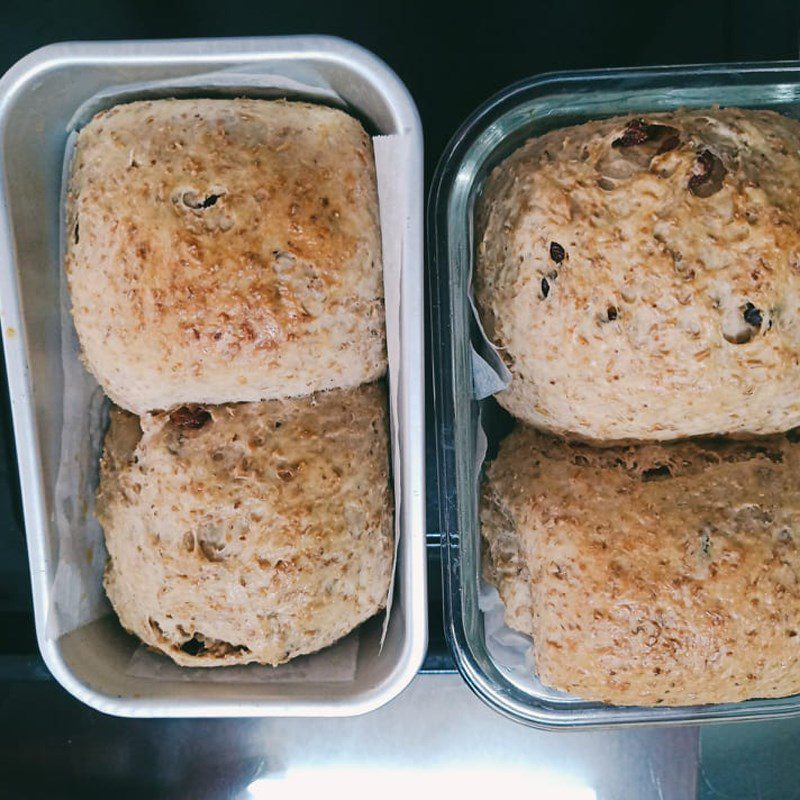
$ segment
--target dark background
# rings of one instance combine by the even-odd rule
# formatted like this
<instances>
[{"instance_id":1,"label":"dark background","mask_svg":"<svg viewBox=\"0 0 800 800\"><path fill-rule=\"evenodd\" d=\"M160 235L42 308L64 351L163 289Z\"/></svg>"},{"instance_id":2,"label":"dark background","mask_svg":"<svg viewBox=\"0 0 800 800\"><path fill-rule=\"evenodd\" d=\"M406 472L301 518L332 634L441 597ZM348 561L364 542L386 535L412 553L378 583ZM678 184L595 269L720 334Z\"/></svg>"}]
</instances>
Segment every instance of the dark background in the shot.
<instances>
[{"instance_id":1,"label":"dark background","mask_svg":"<svg viewBox=\"0 0 800 800\"><path fill-rule=\"evenodd\" d=\"M507 84L541 72L578 68L798 58L799 0L698 0L669 3L662 0L615 1L589 0L446 2L411 0L284 0L280 2L235 0L198 0L180 3L161 0L92 0L68 3L49 0L7 0L0 14L0 67L4 70L35 47L61 40L250 36L308 33L334 34L353 40L376 53L398 72L418 104L425 131L428 175L454 129L479 103Z\"/></svg>"},{"instance_id":2,"label":"dark background","mask_svg":"<svg viewBox=\"0 0 800 800\"><path fill-rule=\"evenodd\" d=\"M279 2L224 0L173 3L162 0L93 0L67 3L48 0L7 0L0 12L0 73L36 47L63 40L212 37L323 33L346 37L372 50L397 71L418 104L426 140L426 170L428 179L450 136L471 111L496 91L513 82L538 73L557 70L643 65L788 59L797 58L800 0L700 0L696 2L594 2L587 0L464 3L408 2L353 2L286 0ZM164 737L180 744L172 771L173 787L195 785L191 796L215 796L212 773L233 766L224 748L237 729L233 723L135 722L106 718L80 705L50 680L36 654L20 506L7 395L0 386L0 744L0 797L130 797L175 796L152 772L164 774L165 765L156 766ZM447 666L442 637L438 565L432 549L431 578L431 654L427 667ZM191 745L194 731L206 742L198 757ZM208 747L220 749L212 759Z\"/></svg>"}]
</instances>

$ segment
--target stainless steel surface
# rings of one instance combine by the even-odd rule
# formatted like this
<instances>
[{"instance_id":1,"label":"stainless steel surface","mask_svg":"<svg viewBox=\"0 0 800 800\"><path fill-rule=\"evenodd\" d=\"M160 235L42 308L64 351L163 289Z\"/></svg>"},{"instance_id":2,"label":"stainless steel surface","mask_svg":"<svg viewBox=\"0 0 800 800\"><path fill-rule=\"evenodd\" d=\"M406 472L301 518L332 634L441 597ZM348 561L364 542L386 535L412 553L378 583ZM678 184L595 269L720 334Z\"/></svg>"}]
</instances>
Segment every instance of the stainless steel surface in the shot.
<instances>
[{"instance_id":1,"label":"stainless steel surface","mask_svg":"<svg viewBox=\"0 0 800 800\"><path fill-rule=\"evenodd\" d=\"M535 730L503 719L475 697L457 675L421 675L396 699L370 715L346 719L131 720L108 717L76 701L45 676L33 681L4 674L0 687L0 714L7 723L0 732L1 796L39 800L80 797L215 800L298 797L298 790L345 786L349 798L429 796L447 780L445 791L466 789L464 796L512 790L537 800L690 800L792 800L799 797L796 757L800 754L800 720L705 726L550 732Z\"/></svg>"},{"instance_id":2,"label":"stainless steel surface","mask_svg":"<svg viewBox=\"0 0 800 800\"><path fill-rule=\"evenodd\" d=\"M590 737L578 732L555 736L516 725L489 710L469 692L458 675L419 676L399 698L354 726L323 721L310 732L291 722L265 722L262 730L291 754L284 769L267 770L249 783L253 798L270 798L276 787L272 777L286 777L298 787L321 786L325 780L341 778L343 785L375 790L375 796L406 798L422 791L468 798L488 795L589 800L600 797L622 798L636 786L636 798L687 797L694 791L696 777L697 730L692 728L639 732L633 735L620 731ZM308 750L300 750L301 738Z\"/></svg>"},{"instance_id":3,"label":"stainless steel surface","mask_svg":"<svg viewBox=\"0 0 800 800\"><path fill-rule=\"evenodd\" d=\"M560 732L537 731L501 718L477 699L457 675L421 675L396 699L370 715L346 719L131 720L108 717L74 700L44 674L29 680L19 677L4 673L0 688L0 714L7 723L0 732L1 796L39 800L80 797L212 800L251 800L268 787L268 798L297 797L297 791L329 780L331 786L347 785L350 797L405 796L417 789L423 798L439 787L440 774L457 786L469 779L467 791L517 789L521 795L542 800L573 800L577 797L601 800L750 800L791 800L798 798L797 757L800 752L800 720L687 727Z\"/></svg>"},{"instance_id":4,"label":"stainless steel surface","mask_svg":"<svg viewBox=\"0 0 800 800\"><path fill-rule=\"evenodd\" d=\"M443 589L446 611L445 627L458 666L470 686L495 709L527 724L554 727L686 722L783 717L800 713L800 697L687 708L621 708L583 701L513 680L509 672L495 664L485 645L482 615L478 607L480 547L476 489L480 467L475 463L480 413L492 448L498 439L498 423L503 420L492 400L480 404L472 398L470 343L474 328L467 296L472 254L471 230L473 202L488 171L528 137L557 127L626 112L709 106L714 104L769 108L800 118L800 65L793 62L758 65L730 65L550 74L524 81L498 94L475 113L455 136L443 157L433 181L428 216L432 342L438 495L443 552Z\"/></svg>"},{"instance_id":5,"label":"stainless steel surface","mask_svg":"<svg viewBox=\"0 0 800 800\"><path fill-rule=\"evenodd\" d=\"M458 675L420 675L400 696L372 714L351 719L167 720L121 720L103 716L77 704L51 684L17 684L12 692L0 696L0 710L6 720L18 720L0 741L4 788L11 796L28 798L114 797L252 800L321 796L342 791L349 798L499 797L528 797L534 800L683 800L694 797L697 780L698 728L549 733L524 727L498 716L472 694ZM40 768L45 753L48 767Z\"/></svg>"},{"instance_id":6,"label":"stainless steel surface","mask_svg":"<svg viewBox=\"0 0 800 800\"><path fill-rule=\"evenodd\" d=\"M423 326L422 321L422 131L414 103L396 75L372 54L348 42L327 36L252 39L59 44L34 52L12 68L0 82L0 172L4 189L0 214L0 307L32 579L37 638L45 663L59 682L77 698L108 713L138 716L343 715L369 711L388 701L406 686L421 665L426 644ZM383 650L379 649L380 625L373 623L364 628L354 679L346 682L250 683L155 681L125 674L134 643L112 618L104 618L57 639L46 630L46 616L58 549L53 523L53 489L60 450L62 378L60 362L58 229L60 169L69 118L83 101L107 87L156 79L173 79L241 64L265 65L276 72L314 69L377 133L402 133L410 141L404 166L397 176L407 199L400 315L402 333L400 362L389 377L399 387L398 424L401 441L403 492L398 505L401 518L400 548L392 618Z\"/></svg>"}]
</instances>

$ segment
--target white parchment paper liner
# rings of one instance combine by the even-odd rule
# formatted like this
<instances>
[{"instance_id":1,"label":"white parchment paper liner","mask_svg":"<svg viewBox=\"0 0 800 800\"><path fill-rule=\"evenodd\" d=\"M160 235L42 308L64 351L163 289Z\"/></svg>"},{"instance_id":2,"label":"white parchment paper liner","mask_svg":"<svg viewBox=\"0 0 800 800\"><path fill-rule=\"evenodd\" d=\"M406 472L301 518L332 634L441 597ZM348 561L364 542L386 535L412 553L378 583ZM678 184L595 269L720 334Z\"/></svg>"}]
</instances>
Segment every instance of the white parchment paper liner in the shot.
<instances>
[{"instance_id":1,"label":"white parchment paper liner","mask_svg":"<svg viewBox=\"0 0 800 800\"><path fill-rule=\"evenodd\" d=\"M71 316L67 281L61 268L61 338L64 385L61 455L55 490L55 521L58 538L58 559L46 625L47 635L56 638L113 612L101 585L107 555L102 530L94 515L99 462L109 406L99 385L81 364L79 344ZM120 86L99 93L83 103L70 120L62 177L61 264L65 250L64 209L68 174L78 130L100 111L122 102L169 97L217 96L282 97L315 101L346 108L346 104L315 71L302 65L288 64L277 74L246 66L186 77ZM373 137L381 223L388 360L390 374L389 399L395 507L395 557L380 646L389 622L400 534L401 464L397 418L401 355L400 330L401 272L407 201L395 178L405 167L409 146L408 137L402 134ZM209 669L179 668L166 657L139 646L127 668L130 675L161 680L252 682L350 681L355 675L359 641L358 630L333 646L276 668L255 665Z\"/></svg>"},{"instance_id":2,"label":"white parchment paper liner","mask_svg":"<svg viewBox=\"0 0 800 800\"><path fill-rule=\"evenodd\" d=\"M505 607L496 588L478 576L478 604L483 616L484 640L488 653L498 668L504 671L509 680L523 690L541 697L546 696L563 700L570 696L542 685L534 673L532 640L527 636L510 628L504 621ZM480 497L482 470L488 447L483 421L487 409L482 401L509 387L512 377L498 350L485 333L474 300L471 269L469 287L469 301L474 319L471 348L472 384L473 394L480 406L477 422L474 473L476 477L475 496ZM475 253L473 221L474 211L470 214L469 246L471 255Z\"/></svg>"}]
</instances>

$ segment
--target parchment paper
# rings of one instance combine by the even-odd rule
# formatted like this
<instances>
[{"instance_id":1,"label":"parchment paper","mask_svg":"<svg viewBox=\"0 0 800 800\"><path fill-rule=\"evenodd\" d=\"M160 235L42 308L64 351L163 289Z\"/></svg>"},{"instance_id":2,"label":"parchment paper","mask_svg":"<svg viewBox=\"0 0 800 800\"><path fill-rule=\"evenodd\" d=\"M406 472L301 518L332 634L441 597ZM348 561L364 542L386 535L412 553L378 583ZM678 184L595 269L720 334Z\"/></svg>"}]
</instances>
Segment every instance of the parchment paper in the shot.
<instances>
[{"instance_id":1,"label":"parchment paper","mask_svg":"<svg viewBox=\"0 0 800 800\"><path fill-rule=\"evenodd\" d=\"M527 636L510 628L504 621L505 607L496 588L479 576L478 601L483 617L485 646L495 664L505 671L510 680L522 688L539 696L568 697L541 685L534 673L532 640ZM479 498L482 469L488 449L488 443L483 424L486 407L481 401L505 389L510 385L512 377L498 350L485 333L475 303L470 274L469 300L474 319L471 349L471 356L473 393L480 406L477 423L474 471L476 478L475 493ZM475 252L472 227L470 227L470 254Z\"/></svg>"},{"instance_id":2,"label":"parchment paper","mask_svg":"<svg viewBox=\"0 0 800 800\"><path fill-rule=\"evenodd\" d=\"M55 514L59 545L58 560L46 625L48 636L55 638L113 612L101 585L107 555L102 530L93 513L103 435L107 424L108 403L100 387L80 362L80 348L72 320L66 277L61 269L61 335L64 396L60 462L55 490ZM348 106L320 75L301 65L287 64L279 74L245 66L183 78L120 86L98 93L80 106L69 123L62 178L61 264L65 250L64 209L68 174L78 130L99 111L122 102L152 98L205 96L307 99L344 108ZM381 641L382 645L389 619L400 534L401 463L397 419L401 356L400 319L402 252L409 203L396 179L407 162L409 139L403 133L373 137L380 211L389 374L389 399L395 506L395 558ZM198 669L183 668L140 645L129 664L128 674L162 680L253 682L350 681L355 674L359 639L357 631L334 646L276 668L257 666Z\"/></svg>"}]
</instances>

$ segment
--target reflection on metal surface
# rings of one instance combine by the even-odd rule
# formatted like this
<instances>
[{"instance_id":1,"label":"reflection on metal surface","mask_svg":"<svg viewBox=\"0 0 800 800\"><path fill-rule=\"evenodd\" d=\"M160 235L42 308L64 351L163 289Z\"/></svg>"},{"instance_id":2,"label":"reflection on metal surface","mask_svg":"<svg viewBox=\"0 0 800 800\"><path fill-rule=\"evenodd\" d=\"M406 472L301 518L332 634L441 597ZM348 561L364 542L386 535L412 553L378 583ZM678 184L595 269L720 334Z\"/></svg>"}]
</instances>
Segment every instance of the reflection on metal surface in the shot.
<instances>
[{"instance_id":1,"label":"reflection on metal surface","mask_svg":"<svg viewBox=\"0 0 800 800\"><path fill-rule=\"evenodd\" d=\"M475 796L483 792L512 796L511 793L521 793L540 800L597 800L596 790L567 775L535 769L499 770L496 764L433 771L408 769L404 770L373 768L365 769L355 764L349 767L335 767L320 769L289 770L285 775L259 778L249 785L242 800L279 800L284 797L296 797L298 792L326 791L332 786L347 787L348 794L355 797L380 796L382 800L405 800L420 792L440 795Z\"/></svg>"},{"instance_id":2,"label":"reflection on metal surface","mask_svg":"<svg viewBox=\"0 0 800 800\"><path fill-rule=\"evenodd\" d=\"M0 718L13 721L0 736L1 797L29 798L94 797L111 798L144 797L150 800L258 800L292 794L292 800L312 795L311 788L346 788L349 797L411 798L481 796L494 800L508 786L504 796L551 800L684 800L695 797L697 780L698 728L636 729L553 733L521 726L492 711L468 690L458 675L420 675L399 697L373 713L353 718L145 720L112 718L93 711L72 698L53 681L5 682L0 693ZM752 762L738 755L727 770L736 772L744 787ZM37 775L39 794L31 792L31 775ZM427 789L447 786L444 796ZM725 727L744 732L750 725ZM752 796L739 793L732 800Z\"/></svg>"}]
</instances>

